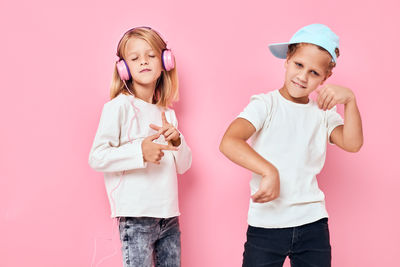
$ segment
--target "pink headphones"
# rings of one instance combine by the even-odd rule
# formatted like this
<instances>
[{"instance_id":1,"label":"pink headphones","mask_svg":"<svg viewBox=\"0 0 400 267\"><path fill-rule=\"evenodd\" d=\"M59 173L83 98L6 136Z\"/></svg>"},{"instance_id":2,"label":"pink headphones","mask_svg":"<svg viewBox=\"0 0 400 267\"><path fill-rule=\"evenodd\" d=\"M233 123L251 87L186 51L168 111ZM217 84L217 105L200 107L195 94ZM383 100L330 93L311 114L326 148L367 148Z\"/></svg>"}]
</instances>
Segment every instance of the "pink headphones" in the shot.
<instances>
[{"instance_id":1,"label":"pink headphones","mask_svg":"<svg viewBox=\"0 0 400 267\"><path fill-rule=\"evenodd\" d=\"M117 51L117 55L119 59L116 63L118 73L121 79L121 80L126 81L130 80L132 78L131 75L129 68L125 60L120 57ZM164 49L162 52L161 58L163 67L166 71L170 71L170 70L174 69L175 65L174 57L172 51L169 49ZM155 31L160 37L162 39L163 39L159 33L151 28L149 27L144 26L140 27L135 27L127 31L123 36L132 31L139 28L143 28ZM122 37L118 44L117 48L118 48L122 39Z\"/></svg>"}]
</instances>

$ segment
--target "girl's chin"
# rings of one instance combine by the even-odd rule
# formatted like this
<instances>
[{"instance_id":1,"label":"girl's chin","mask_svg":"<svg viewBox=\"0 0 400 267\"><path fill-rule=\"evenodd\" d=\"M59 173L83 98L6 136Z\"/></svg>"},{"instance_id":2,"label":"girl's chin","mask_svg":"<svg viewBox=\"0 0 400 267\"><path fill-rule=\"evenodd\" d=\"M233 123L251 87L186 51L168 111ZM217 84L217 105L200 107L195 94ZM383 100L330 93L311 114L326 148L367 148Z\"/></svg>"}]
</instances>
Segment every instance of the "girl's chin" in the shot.
<instances>
[{"instance_id":1,"label":"girl's chin","mask_svg":"<svg viewBox=\"0 0 400 267\"><path fill-rule=\"evenodd\" d=\"M135 83L136 83L143 86L155 85L157 80L158 79L144 79L140 80L136 80Z\"/></svg>"}]
</instances>

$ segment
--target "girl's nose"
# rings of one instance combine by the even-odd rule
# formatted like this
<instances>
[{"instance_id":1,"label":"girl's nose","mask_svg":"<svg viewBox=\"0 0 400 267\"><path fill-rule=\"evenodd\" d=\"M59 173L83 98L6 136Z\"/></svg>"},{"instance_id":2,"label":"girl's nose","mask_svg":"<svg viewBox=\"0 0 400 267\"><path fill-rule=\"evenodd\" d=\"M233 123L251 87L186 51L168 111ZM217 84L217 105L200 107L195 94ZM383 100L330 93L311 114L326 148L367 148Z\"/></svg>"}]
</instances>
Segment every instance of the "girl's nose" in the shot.
<instances>
[{"instance_id":1,"label":"girl's nose","mask_svg":"<svg viewBox=\"0 0 400 267\"><path fill-rule=\"evenodd\" d=\"M147 57L142 57L141 64L142 65L147 65L149 61Z\"/></svg>"}]
</instances>

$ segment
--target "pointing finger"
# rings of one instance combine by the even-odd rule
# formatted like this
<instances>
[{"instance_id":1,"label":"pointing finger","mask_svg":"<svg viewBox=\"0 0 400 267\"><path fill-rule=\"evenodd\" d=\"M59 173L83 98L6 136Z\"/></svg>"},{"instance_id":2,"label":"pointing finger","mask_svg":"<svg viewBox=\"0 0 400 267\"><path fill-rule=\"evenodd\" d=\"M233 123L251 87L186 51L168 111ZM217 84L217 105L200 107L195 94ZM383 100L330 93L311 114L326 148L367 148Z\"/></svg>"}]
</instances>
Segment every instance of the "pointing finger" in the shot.
<instances>
[{"instance_id":1,"label":"pointing finger","mask_svg":"<svg viewBox=\"0 0 400 267\"><path fill-rule=\"evenodd\" d=\"M158 126L154 124L150 124L149 127L157 131L158 131L163 127Z\"/></svg>"},{"instance_id":2,"label":"pointing finger","mask_svg":"<svg viewBox=\"0 0 400 267\"><path fill-rule=\"evenodd\" d=\"M175 147L170 145L159 145L159 148L162 150L167 150L176 151L179 150Z\"/></svg>"}]
</instances>

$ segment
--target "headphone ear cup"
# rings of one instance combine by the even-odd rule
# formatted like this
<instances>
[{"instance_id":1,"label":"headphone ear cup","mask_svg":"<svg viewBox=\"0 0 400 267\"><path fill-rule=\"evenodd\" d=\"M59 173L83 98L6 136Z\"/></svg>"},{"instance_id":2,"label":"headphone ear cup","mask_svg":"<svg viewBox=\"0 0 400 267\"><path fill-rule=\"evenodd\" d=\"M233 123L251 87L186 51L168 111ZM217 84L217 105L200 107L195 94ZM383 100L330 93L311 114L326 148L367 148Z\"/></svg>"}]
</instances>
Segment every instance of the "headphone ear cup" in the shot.
<instances>
[{"instance_id":1,"label":"headphone ear cup","mask_svg":"<svg viewBox=\"0 0 400 267\"><path fill-rule=\"evenodd\" d=\"M166 71L169 71L175 68L175 63L174 56L171 50L169 49L164 49L162 52L162 60L163 66Z\"/></svg>"},{"instance_id":2,"label":"headphone ear cup","mask_svg":"<svg viewBox=\"0 0 400 267\"><path fill-rule=\"evenodd\" d=\"M116 63L117 70L120 77L122 81L127 81L131 79L131 76L129 68L125 61L125 60L122 59Z\"/></svg>"}]
</instances>

